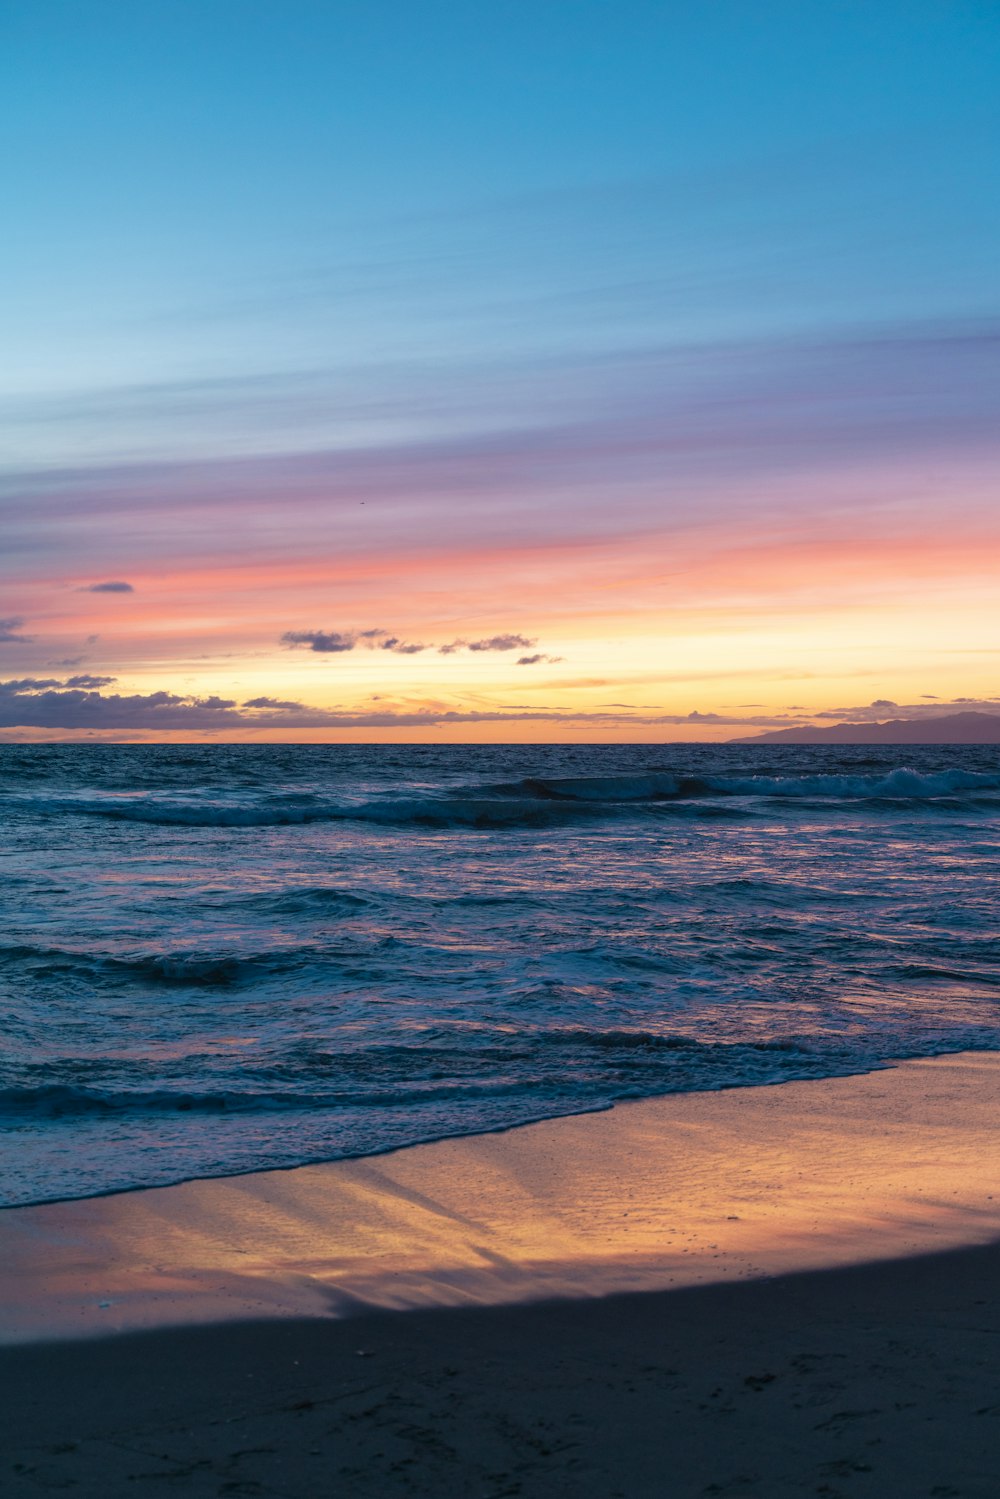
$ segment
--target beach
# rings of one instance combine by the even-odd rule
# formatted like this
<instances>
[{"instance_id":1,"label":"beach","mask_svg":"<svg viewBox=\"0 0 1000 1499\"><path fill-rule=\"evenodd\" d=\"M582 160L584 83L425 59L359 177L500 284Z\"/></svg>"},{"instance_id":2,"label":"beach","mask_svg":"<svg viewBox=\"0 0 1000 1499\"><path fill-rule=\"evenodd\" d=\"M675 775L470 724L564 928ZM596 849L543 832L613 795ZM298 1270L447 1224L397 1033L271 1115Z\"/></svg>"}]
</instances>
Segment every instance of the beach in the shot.
<instances>
[{"instance_id":1,"label":"beach","mask_svg":"<svg viewBox=\"0 0 1000 1499\"><path fill-rule=\"evenodd\" d=\"M595 1495L994 1495L1000 1486L998 1354L1000 1055L973 1053L907 1063L863 1076L639 1101L604 1112L408 1149L387 1156L6 1211L0 1217L4 1491L20 1496L70 1485L79 1496L179 1490L194 1495Z\"/></svg>"},{"instance_id":2,"label":"beach","mask_svg":"<svg viewBox=\"0 0 1000 1499\"><path fill-rule=\"evenodd\" d=\"M15 0L2 11L8 186L0 474L0 1499L906 1499L1000 1499L1000 325L997 310L999 4L558 4L304 0L126 4Z\"/></svg>"}]
</instances>

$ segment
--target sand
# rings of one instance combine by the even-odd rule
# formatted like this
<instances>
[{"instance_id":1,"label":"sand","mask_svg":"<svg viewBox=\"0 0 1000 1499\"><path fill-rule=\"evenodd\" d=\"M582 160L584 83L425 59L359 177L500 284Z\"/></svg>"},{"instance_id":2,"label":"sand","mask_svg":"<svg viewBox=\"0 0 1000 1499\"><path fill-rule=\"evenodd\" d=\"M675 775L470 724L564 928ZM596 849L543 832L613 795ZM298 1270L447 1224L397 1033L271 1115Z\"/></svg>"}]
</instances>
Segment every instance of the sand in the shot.
<instances>
[{"instance_id":1,"label":"sand","mask_svg":"<svg viewBox=\"0 0 1000 1499\"><path fill-rule=\"evenodd\" d=\"M932 1496L1000 1495L1000 1056L973 1055L915 1063L859 1078L654 1100L478 1139L447 1142L368 1160L0 1213L0 1382L0 1493L22 1496L60 1487L94 1499L141 1493L311 1495L654 1496L822 1494Z\"/></svg>"},{"instance_id":2,"label":"sand","mask_svg":"<svg viewBox=\"0 0 1000 1499\"><path fill-rule=\"evenodd\" d=\"M993 1499L1000 1491L1000 1258L992 1248L874 1266L673 1292L511 1307L370 1314L353 1321L283 1320L135 1334L115 1339L0 1350L0 1493L17 1499L60 1489L84 1499L150 1494L292 1496L403 1496L556 1499L817 1495L872 1499L965 1496Z\"/></svg>"}]
</instances>

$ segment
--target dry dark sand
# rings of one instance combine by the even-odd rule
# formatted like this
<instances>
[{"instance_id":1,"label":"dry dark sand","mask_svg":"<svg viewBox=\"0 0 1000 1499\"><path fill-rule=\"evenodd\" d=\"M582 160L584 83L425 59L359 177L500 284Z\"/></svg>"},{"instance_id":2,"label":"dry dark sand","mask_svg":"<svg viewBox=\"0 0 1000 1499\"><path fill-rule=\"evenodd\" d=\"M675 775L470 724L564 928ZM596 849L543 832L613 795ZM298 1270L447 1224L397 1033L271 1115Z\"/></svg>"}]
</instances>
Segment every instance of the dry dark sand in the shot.
<instances>
[{"instance_id":1,"label":"dry dark sand","mask_svg":"<svg viewBox=\"0 0 1000 1499\"><path fill-rule=\"evenodd\" d=\"M2 1458L0 1491L14 1499L60 1490L87 1499L129 1495L252 1496L533 1496L544 1499L815 1495L905 1499L1000 1495L1000 1252L983 1247L900 1262L676 1291L526 1306L368 1314L353 1320L280 1320L129 1334L118 1338L0 1349Z\"/></svg>"},{"instance_id":2,"label":"dry dark sand","mask_svg":"<svg viewBox=\"0 0 1000 1499\"><path fill-rule=\"evenodd\" d=\"M194 1496L535 1496L540 1499L817 1495L905 1499L1000 1495L1000 1055L919 1062L867 1077L651 1101L475 1140L446 1142L382 1158L0 1213L0 1495L15 1499L59 1489L83 1499L175 1493Z\"/></svg>"}]
</instances>

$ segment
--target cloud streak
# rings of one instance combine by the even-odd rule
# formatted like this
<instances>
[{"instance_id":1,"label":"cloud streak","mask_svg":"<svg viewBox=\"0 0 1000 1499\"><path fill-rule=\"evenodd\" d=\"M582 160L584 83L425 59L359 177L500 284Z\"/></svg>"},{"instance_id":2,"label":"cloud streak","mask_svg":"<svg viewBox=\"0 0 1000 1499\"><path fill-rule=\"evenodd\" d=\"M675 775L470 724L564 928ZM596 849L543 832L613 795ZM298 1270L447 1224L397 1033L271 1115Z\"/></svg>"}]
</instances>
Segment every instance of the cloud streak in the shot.
<instances>
[{"instance_id":1,"label":"cloud streak","mask_svg":"<svg viewBox=\"0 0 1000 1499\"><path fill-rule=\"evenodd\" d=\"M535 640L516 633L506 633L475 640L460 638L435 647L422 642L411 642L382 629L376 628L362 631L337 631L315 630L285 631L281 637L281 643L290 648L304 647L319 654L338 654L352 651L359 647L410 656L434 649L440 654L448 656L463 650L473 653L505 653L520 649L527 649L536 644ZM533 664L537 661L562 659L540 655L532 658L522 658L517 664Z\"/></svg>"},{"instance_id":2,"label":"cloud streak","mask_svg":"<svg viewBox=\"0 0 1000 1499\"><path fill-rule=\"evenodd\" d=\"M467 649L472 652L507 652L519 649L529 649L535 645L536 641L519 634L509 633L497 635L483 639L466 642Z\"/></svg>"},{"instance_id":3,"label":"cloud streak","mask_svg":"<svg viewBox=\"0 0 1000 1499\"><path fill-rule=\"evenodd\" d=\"M671 523L721 519L761 505L759 481L810 471L841 471L941 456L997 455L995 405L1000 375L1000 326L899 324L862 336L616 348L566 360L452 369L436 403L443 409L462 392L460 425L429 424L425 436L392 439L381 429L329 446L329 408L317 398L316 434L280 451L253 452L268 404L235 382L233 399L245 401L245 450L241 456L104 464L11 470L0 492L7 535L20 552L79 567L80 554L123 568L148 556L180 556L189 537L203 556L310 555L332 512L338 516L338 556L353 557L377 541L394 552L427 554L430 533L440 554L474 546L525 545L661 531L667 491ZM401 419L426 379L445 378L413 367L396 396ZM860 515L872 511L873 494L869 488L850 505ZM801 496L791 496L778 507L801 516ZM273 406L286 409L274 376ZM52 523L73 517L71 532Z\"/></svg>"},{"instance_id":4,"label":"cloud streak","mask_svg":"<svg viewBox=\"0 0 1000 1499\"><path fill-rule=\"evenodd\" d=\"M269 408L295 409L296 381L226 387L218 397L246 417L246 442L223 443L208 421L200 457L125 462L68 462L63 469L21 468L0 492L5 612L0 631L12 675L72 662L96 626L103 639L85 665L137 675L144 685L214 690L222 660L255 660L240 692L285 701L281 647L309 654L296 664L377 652L379 685L431 682L439 692L483 690L522 697L546 675L561 699L573 685L535 668L555 662L545 643L580 641L568 654L579 684L606 682L601 698L629 699L636 669L671 664L693 640L699 693L752 658L762 678L785 675L797 685L763 690L769 705L802 695L839 618L854 621L842 639L906 639L932 606L943 624L934 650L983 645L980 617L992 598L1000 524L995 499L1000 446L992 416L999 384L1000 326L922 328L914 323L841 338L755 339L686 347L619 345L546 361L538 354L453 368L395 370L395 400L377 422L379 369L369 371L367 423L323 428L323 378L311 390L315 429L269 433ZM915 689L887 654L884 695L902 699ZM951 692L988 692L976 662L951 679ZM425 373L433 384L434 421L423 408ZM405 394L417 391L417 415L405 422ZM377 617L393 628L354 629Z\"/></svg>"}]
</instances>

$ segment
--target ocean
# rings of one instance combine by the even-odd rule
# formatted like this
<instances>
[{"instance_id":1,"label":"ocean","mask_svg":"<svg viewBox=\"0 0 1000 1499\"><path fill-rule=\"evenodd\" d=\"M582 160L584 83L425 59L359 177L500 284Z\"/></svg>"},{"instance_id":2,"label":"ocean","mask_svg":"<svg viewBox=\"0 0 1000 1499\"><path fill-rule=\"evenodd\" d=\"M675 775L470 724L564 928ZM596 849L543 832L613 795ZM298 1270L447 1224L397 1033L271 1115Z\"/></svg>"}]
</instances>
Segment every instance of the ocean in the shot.
<instances>
[{"instance_id":1,"label":"ocean","mask_svg":"<svg viewBox=\"0 0 1000 1499\"><path fill-rule=\"evenodd\" d=\"M643 1096L849 1074L908 1057L1000 1045L1000 752L996 748L730 745L484 746L146 746L0 745L0 1204L37 1202L370 1153L450 1135L485 1131Z\"/></svg>"}]
</instances>

